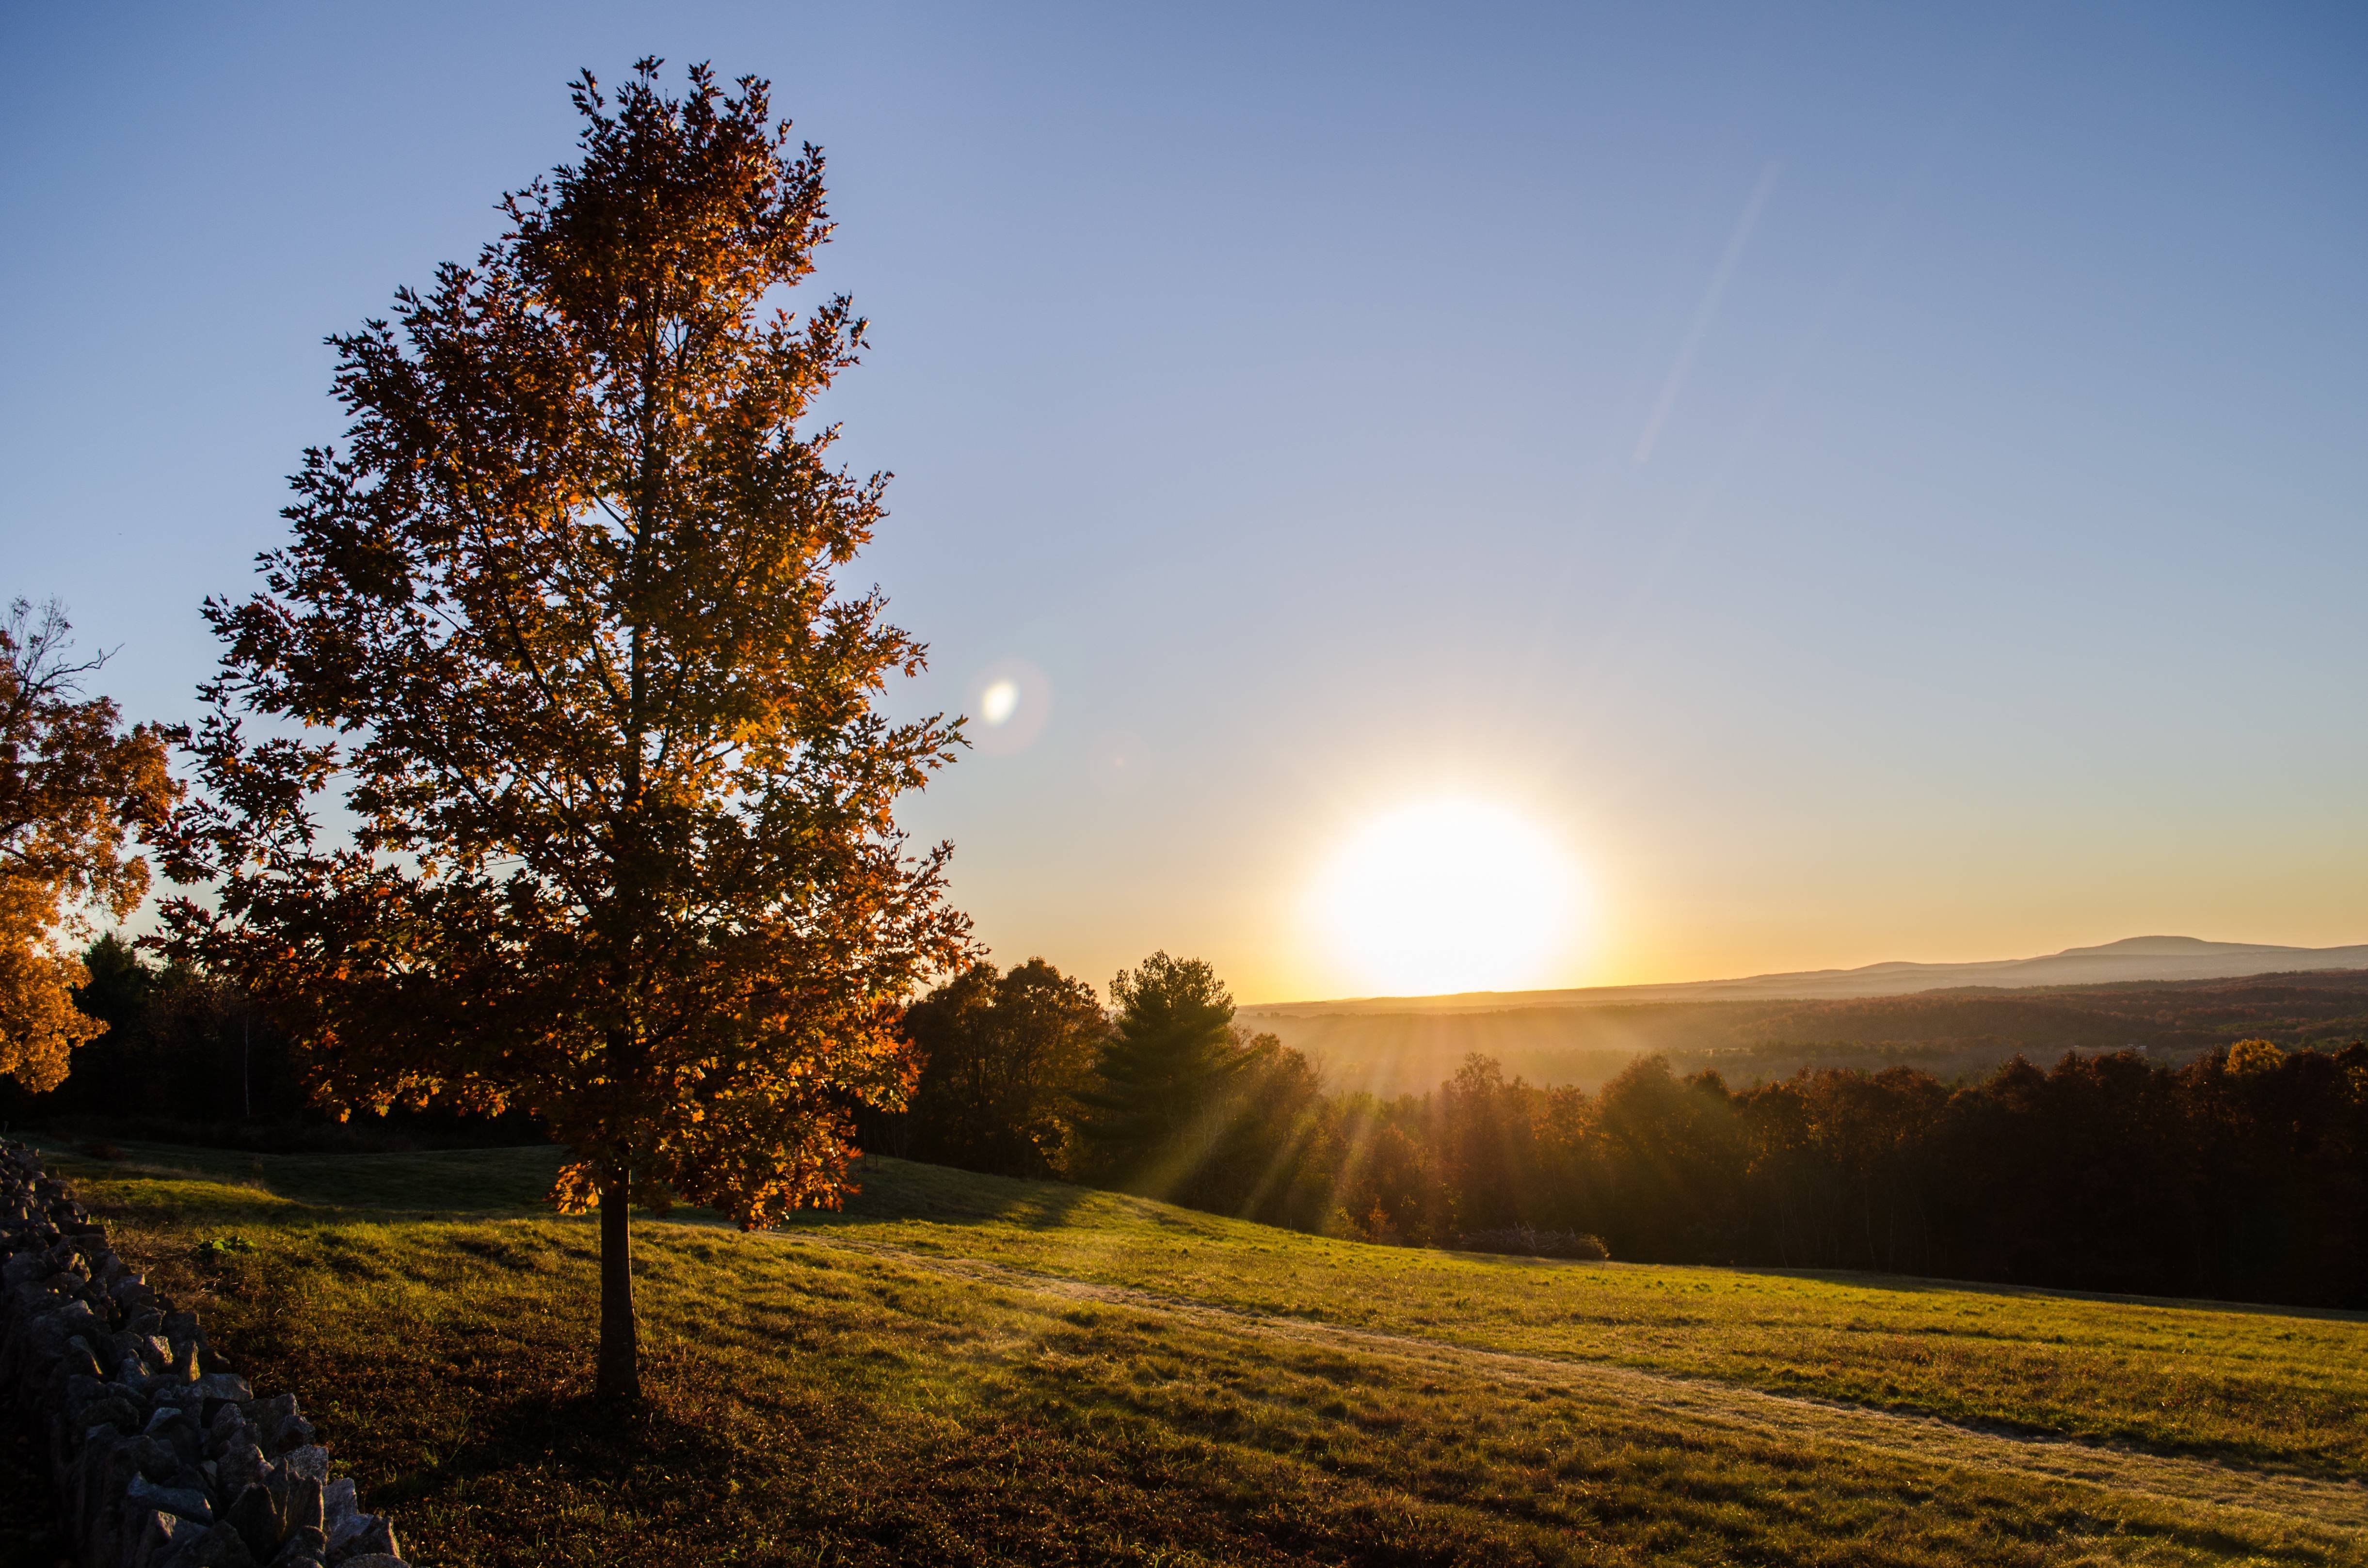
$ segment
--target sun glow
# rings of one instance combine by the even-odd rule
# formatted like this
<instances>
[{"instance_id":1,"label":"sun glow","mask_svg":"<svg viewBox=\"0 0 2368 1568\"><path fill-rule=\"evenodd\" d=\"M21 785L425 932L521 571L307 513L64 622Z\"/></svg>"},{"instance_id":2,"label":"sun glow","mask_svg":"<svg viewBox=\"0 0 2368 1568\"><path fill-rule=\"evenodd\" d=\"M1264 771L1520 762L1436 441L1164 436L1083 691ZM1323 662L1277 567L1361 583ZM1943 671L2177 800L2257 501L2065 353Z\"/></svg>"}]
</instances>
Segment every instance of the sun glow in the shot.
<instances>
[{"instance_id":1,"label":"sun glow","mask_svg":"<svg viewBox=\"0 0 2368 1568\"><path fill-rule=\"evenodd\" d=\"M1342 846L1317 882L1311 914L1344 969L1372 994L1406 995L1537 985L1547 982L1546 967L1568 941L1578 902L1576 871L1553 837L1512 811L1484 801L1448 798L1404 806L1366 823Z\"/></svg>"}]
</instances>

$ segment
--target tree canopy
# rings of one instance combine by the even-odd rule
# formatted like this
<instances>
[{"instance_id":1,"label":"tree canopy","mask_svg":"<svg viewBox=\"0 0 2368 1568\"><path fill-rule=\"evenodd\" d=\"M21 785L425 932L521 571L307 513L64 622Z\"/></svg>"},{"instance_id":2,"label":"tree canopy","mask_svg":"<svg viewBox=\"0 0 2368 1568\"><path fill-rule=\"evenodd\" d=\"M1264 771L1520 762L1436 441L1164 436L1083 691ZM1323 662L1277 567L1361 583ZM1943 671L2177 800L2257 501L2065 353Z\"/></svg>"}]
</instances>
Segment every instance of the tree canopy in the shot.
<instances>
[{"instance_id":1,"label":"tree canopy","mask_svg":"<svg viewBox=\"0 0 2368 1568\"><path fill-rule=\"evenodd\" d=\"M1041 1177L1066 1173L1078 1095L1087 1088L1108 1025L1091 985L1066 977L1039 957L1000 974L991 963L979 962L912 1005L904 1027L924 1060L912 1104L913 1153L917 1158L1016 1176Z\"/></svg>"},{"instance_id":2,"label":"tree canopy","mask_svg":"<svg viewBox=\"0 0 2368 1568\"><path fill-rule=\"evenodd\" d=\"M54 601L38 610L20 598L0 623L0 1071L34 1091L49 1090L66 1076L71 1052L107 1027L74 1007L71 991L88 977L64 939L87 933L91 915L102 912L120 920L137 906L150 885L145 859L126 851L131 835L159 825L178 795L166 769L168 733L150 725L122 732L119 707L108 697L85 697L81 685L105 663L104 655L75 658L65 613Z\"/></svg>"},{"instance_id":3,"label":"tree canopy","mask_svg":"<svg viewBox=\"0 0 2368 1568\"><path fill-rule=\"evenodd\" d=\"M171 870L215 892L168 908L176 949L253 987L334 1106L530 1107L573 1152L556 1198L603 1212L602 1390L637 1392L626 1205L689 1199L757 1227L848 1190L853 1104L900 1104L911 1068L895 1020L910 991L964 955L966 922L943 901L947 845L912 852L893 809L954 755L958 723L885 718L876 702L891 679L921 670L925 647L886 619L882 597L836 581L883 517L884 476L854 477L829 460L837 428L805 426L816 396L858 358L866 325L842 295L796 316L780 305L830 233L820 153L772 122L766 83L744 77L728 95L702 65L672 98L644 59L612 103L587 72L575 85L581 157L501 201L507 229L471 267L445 265L426 292L399 291L393 318L336 337L336 393L353 418L343 448L308 450L293 481L290 541L262 557L263 592L206 608L225 650L195 743L202 792L176 819ZM324 830L330 798L353 824L349 837Z\"/></svg>"}]
</instances>

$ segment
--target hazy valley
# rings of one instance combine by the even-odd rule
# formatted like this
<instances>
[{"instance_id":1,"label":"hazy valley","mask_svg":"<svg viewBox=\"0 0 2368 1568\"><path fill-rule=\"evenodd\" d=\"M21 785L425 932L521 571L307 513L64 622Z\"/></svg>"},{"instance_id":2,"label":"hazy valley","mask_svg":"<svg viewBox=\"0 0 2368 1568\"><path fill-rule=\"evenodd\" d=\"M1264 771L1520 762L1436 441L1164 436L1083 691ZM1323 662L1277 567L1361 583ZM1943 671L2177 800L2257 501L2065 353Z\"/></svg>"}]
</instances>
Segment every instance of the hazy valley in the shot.
<instances>
[{"instance_id":1,"label":"hazy valley","mask_svg":"<svg viewBox=\"0 0 2368 1568\"><path fill-rule=\"evenodd\" d=\"M2154 937L1996 964L1880 964L1862 969L1673 985L1254 1006L1240 1010L1243 1021L1319 1062L1331 1086L1389 1095L1425 1092L1453 1074L1467 1054L1488 1055L1531 1083L1600 1086L1641 1055L1660 1051L1682 1073L1715 1070L1737 1086L1786 1077L1800 1068L1915 1066L1949 1081L1986 1072L2019 1054L2044 1065L2068 1051L2140 1051L2156 1062L2176 1063L2250 1035L2336 1045L2368 1034L2368 947L2287 949Z\"/></svg>"}]
</instances>

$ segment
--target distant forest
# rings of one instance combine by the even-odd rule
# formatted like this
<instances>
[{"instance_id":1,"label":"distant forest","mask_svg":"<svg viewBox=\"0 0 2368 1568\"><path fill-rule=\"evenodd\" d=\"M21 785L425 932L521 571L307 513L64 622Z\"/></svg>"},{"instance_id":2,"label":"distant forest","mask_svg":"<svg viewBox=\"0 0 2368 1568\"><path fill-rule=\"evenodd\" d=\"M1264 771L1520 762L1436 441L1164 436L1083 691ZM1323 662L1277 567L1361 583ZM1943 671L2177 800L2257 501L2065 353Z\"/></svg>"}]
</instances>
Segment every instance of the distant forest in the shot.
<instances>
[{"instance_id":1,"label":"distant forest","mask_svg":"<svg viewBox=\"0 0 2368 1568\"><path fill-rule=\"evenodd\" d=\"M77 1008L108 1025L106 1032L74 1051L65 1081L43 1094L0 1078L0 1122L16 1129L33 1122L66 1131L276 1152L299 1150L393 1152L427 1147L516 1144L541 1142L544 1131L535 1117L471 1118L449 1112L402 1110L336 1124L314 1108L297 1051L282 1032L230 982L183 966L155 964L131 945L108 934L82 954L88 979L72 994Z\"/></svg>"},{"instance_id":2,"label":"distant forest","mask_svg":"<svg viewBox=\"0 0 2368 1568\"><path fill-rule=\"evenodd\" d=\"M1240 1026L1206 966L1160 960L1160 977L1121 976L1111 1032L1101 1036L1088 990L1036 962L1000 977L984 966L912 1009L907 1023L926 1065L910 1113L874 1125L874 1143L923 1159L1008 1174L1089 1180L1280 1224L1379 1242L1483 1249L1660 1262L1871 1270L2026 1285L2323 1306L2368 1307L2368 973L2320 974L2010 996L1991 993L1793 1005L1728 1004L1612 1009L1634 1042L1600 1085L1536 1083L1475 1050L1417 1092L1383 1094L1331 1080L1305 1052ZM2057 1047L2046 1067L2016 1052L2025 1030ZM1710 1017L1727 1034L1721 1043L1656 1049L1662 1040L1700 1040ZM1804 1064L1815 1051L1861 1053L1861 1064ZM1972 1074L1955 1069L1955 1051L1995 1051ZM1930 1048L1949 1074L1903 1058Z\"/></svg>"},{"instance_id":3,"label":"distant forest","mask_svg":"<svg viewBox=\"0 0 2368 1568\"><path fill-rule=\"evenodd\" d=\"M1713 1070L1736 1087L1784 1079L1802 1067L1915 1067L1950 1082L1988 1074L2017 1055L2050 1063L2067 1052L2133 1051L2156 1062L2175 1065L2260 1035L2291 1045L2338 1045L2368 1035L2368 971L2267 974L2246 978L2021 990L1968 989L1849 1000L1679 1002L1461 1011L1339 1012L1301 1007L1245 1008L1242 1021L1319 1063L1330 1086L1390 1096L1428 1091L1455 1073L1467 1054L1481 1054L1532 1083L1601 1087L1641 1055L1661 1053L1680 1075Z\"/></svg>"},{"instance_id":4,"label":"distant forest","mask_svg":"<svg viewBox=\"0 0 2368 1568\"><path fill-rule=\"evenodd\" d=\"M1878 1271L2032 1286L2368 1309L2368 972L2327 973L2027 994L1962 993L1809 1004L1682 1004L1590 1010L1625 1040L1599 1082L1538 1082L1518 1054L1469 1051L1417 1090L1379 1094L1241 1019L1208 965L1156 955L1101 994L1043 962L970 969L906 1009L917 1070L906 1111L860 1113L867 1150L981 1171L1106 1186L1297 1229L1388 1244L1653 1262ZM0 1085L0 1114L120 1137L195 1138L251 1147L394 1147L534 1141L542 1131L529 1115L493 1123L421 1113L336 1128L308 1110L302 1054L228 986L184 970L153 966L110 937L93 947L78 1004L111 1028L75 1053L67 1081L44 1096ZM1505 1017L1437 1015L1425 1024Z\"/></svg>"}]
</instances>

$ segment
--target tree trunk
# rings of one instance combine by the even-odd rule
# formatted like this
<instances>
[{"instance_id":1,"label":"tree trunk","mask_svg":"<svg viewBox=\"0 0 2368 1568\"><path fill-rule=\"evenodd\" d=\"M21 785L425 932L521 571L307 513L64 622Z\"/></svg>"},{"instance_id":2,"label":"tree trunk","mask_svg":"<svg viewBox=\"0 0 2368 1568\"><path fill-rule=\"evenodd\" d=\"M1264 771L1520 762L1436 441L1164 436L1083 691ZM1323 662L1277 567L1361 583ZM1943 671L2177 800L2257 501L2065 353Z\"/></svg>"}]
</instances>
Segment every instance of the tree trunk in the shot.
<instances>
[{"instance_id":1,"label":"tree trunk","mask_svg":"<svg viewBox=\"0 0 2368 1568\"><path fill-rule=\"evenodd\" d=\"M604 1185L600 1197L601 1250L600 1259L601 1292L600 1333L596 1392L602 1401L624 1403L637 1403L640 1397L637 1324L633 1301L628 1189L626 1182L618 1178Z\"/></svg>"}]
</instances>

